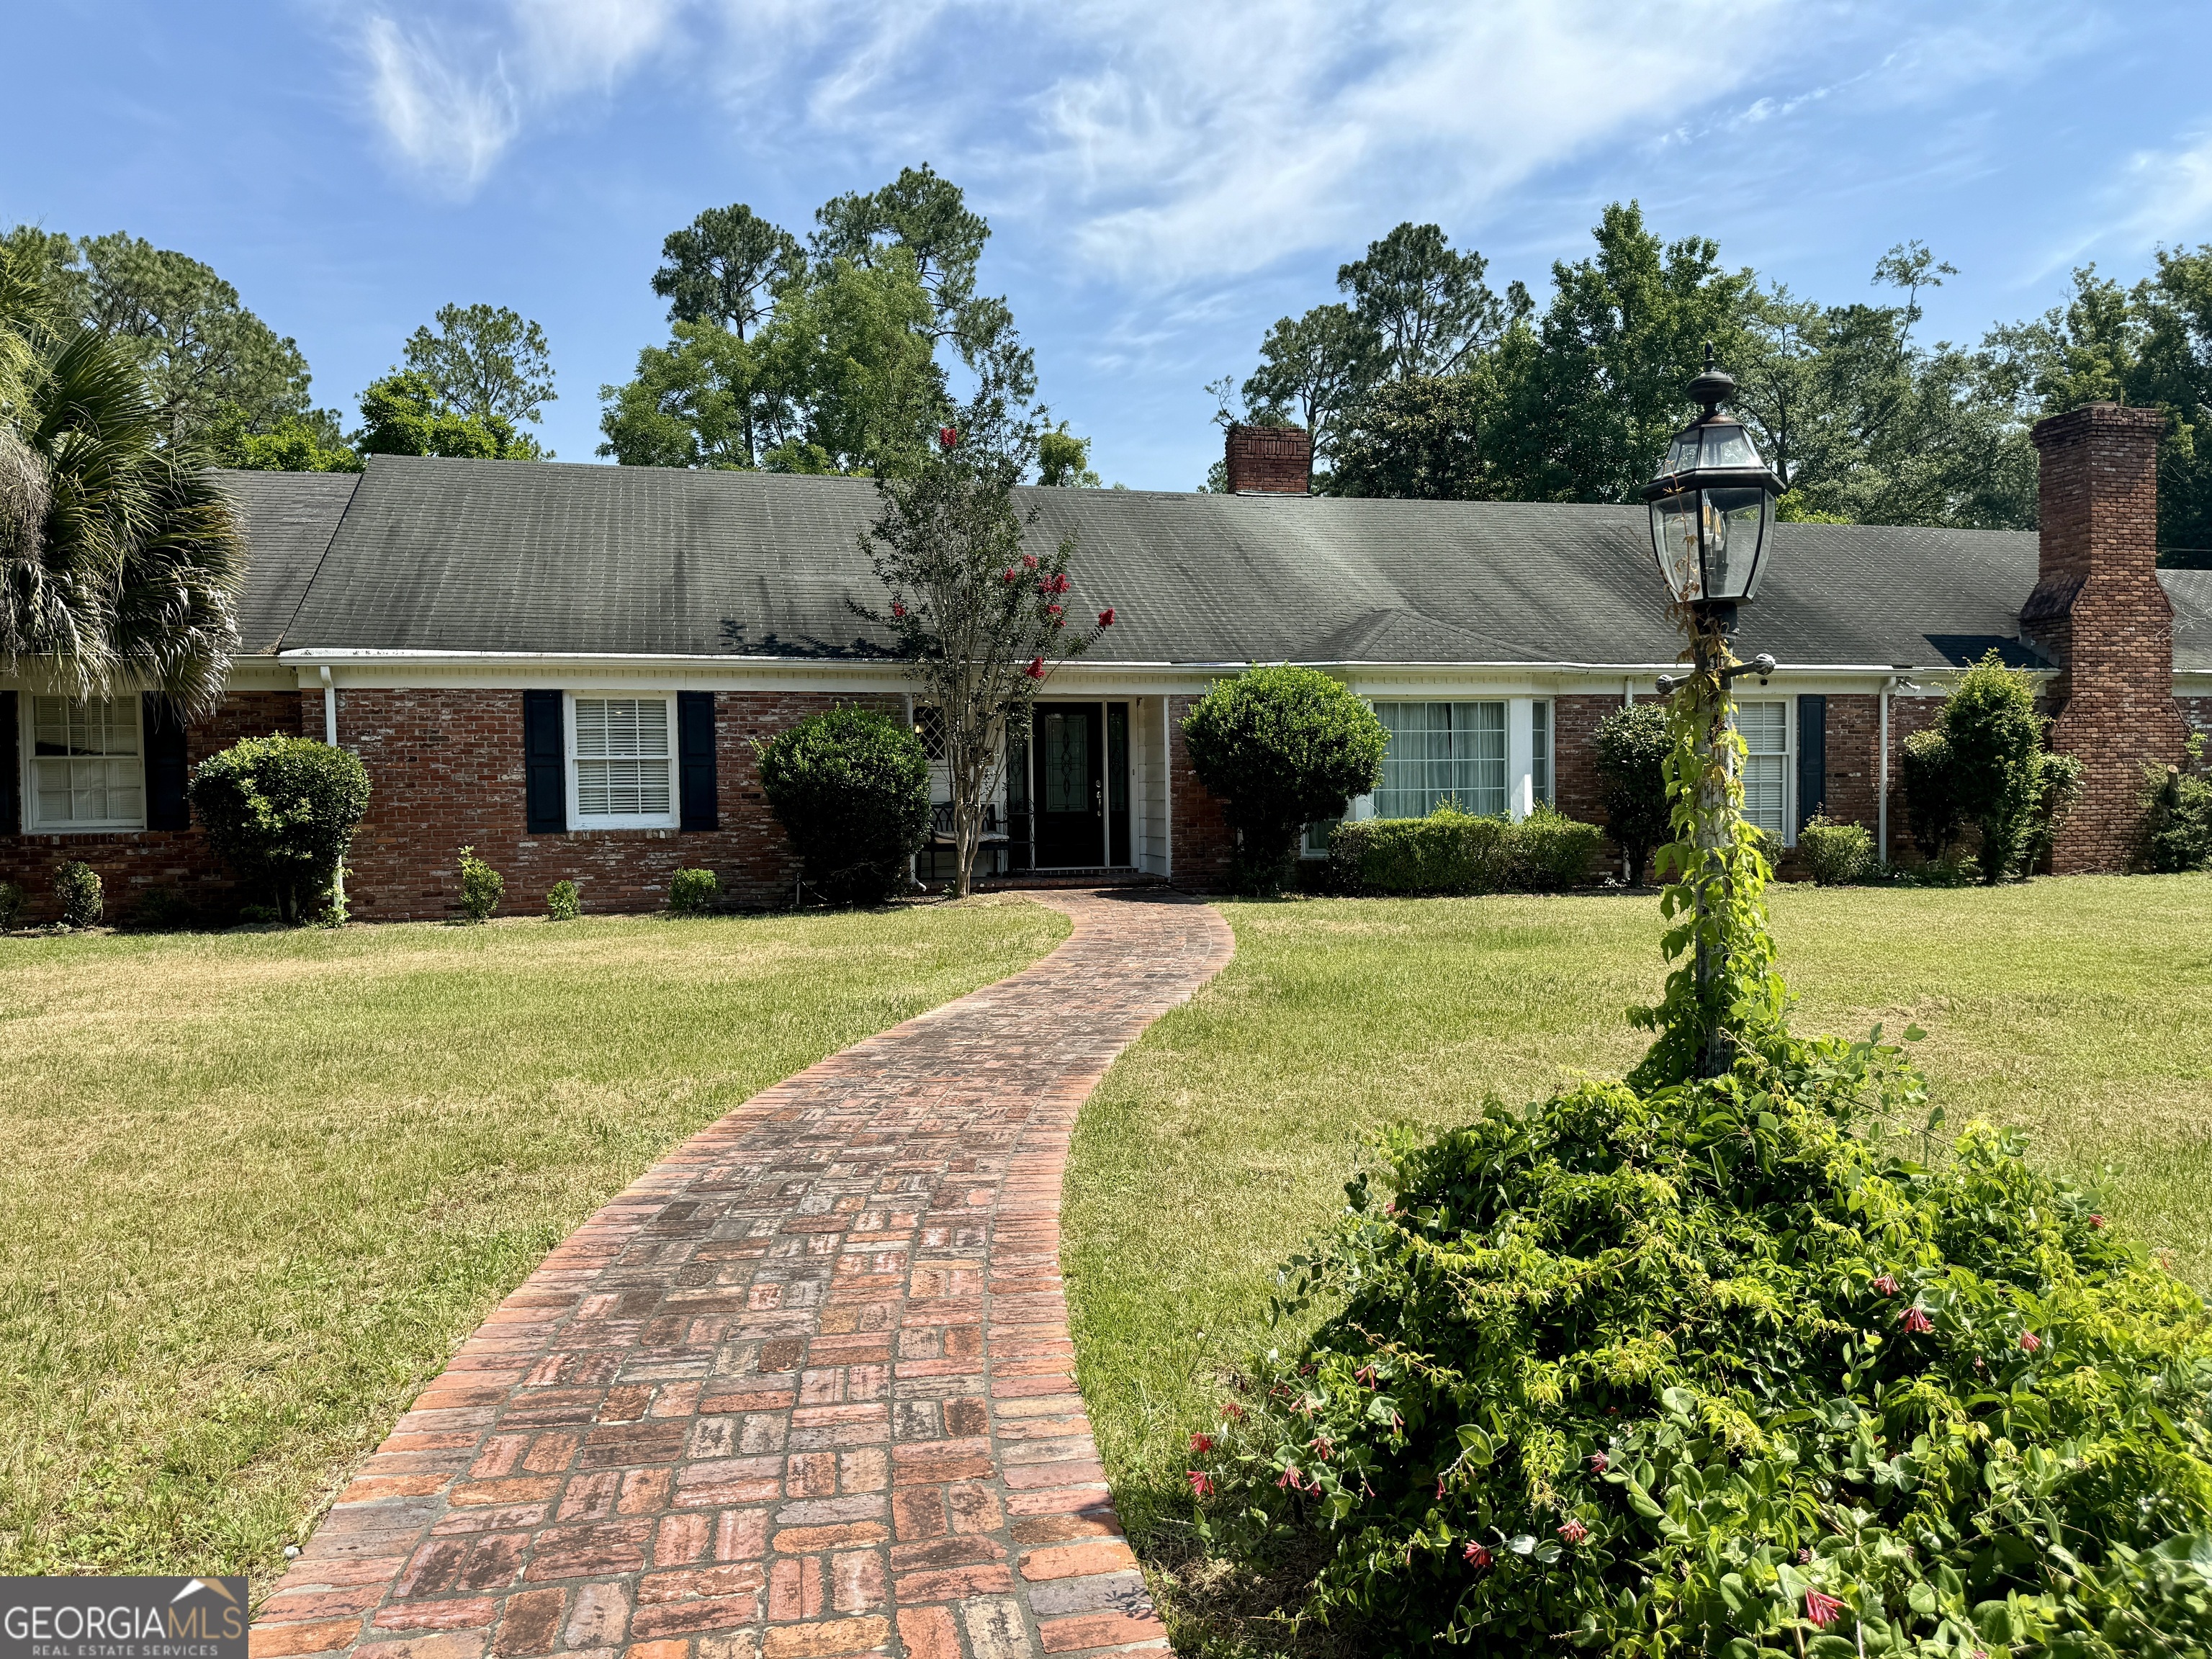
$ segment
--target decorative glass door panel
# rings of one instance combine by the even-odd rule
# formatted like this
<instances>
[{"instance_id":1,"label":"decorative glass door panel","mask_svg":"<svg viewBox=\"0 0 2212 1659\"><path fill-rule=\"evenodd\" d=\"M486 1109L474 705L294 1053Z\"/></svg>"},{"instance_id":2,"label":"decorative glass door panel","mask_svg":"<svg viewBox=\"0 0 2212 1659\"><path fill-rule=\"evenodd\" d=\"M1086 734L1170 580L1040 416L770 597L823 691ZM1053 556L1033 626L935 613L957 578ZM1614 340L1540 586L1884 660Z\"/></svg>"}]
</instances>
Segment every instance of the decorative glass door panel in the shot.
<instances>
[{"instance_id":1,"label":"decorative glass door panel","mask_svg":"<svg viewBox=\"0 0 2212 1659\"><path fill-rule=\"evenodd\" d=\"M1101 705L1042 705L1035 711L1034 759L1036 861L1039 867L1099 867L1107 862L1104 761Z\"/></svg>"}]
</instances>

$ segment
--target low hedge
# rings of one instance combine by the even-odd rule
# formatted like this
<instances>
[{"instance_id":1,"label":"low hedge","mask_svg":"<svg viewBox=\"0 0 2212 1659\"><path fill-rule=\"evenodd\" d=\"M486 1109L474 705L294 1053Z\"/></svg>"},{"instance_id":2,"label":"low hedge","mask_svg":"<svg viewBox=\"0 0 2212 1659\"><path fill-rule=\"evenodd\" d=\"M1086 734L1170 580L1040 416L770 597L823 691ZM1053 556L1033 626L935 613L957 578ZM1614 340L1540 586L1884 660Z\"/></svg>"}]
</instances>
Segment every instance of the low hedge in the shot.
<instances>
[{"instance_id":1,"label":"low hedge","mask_svg":"<svg viewBox=\"0 0 2212 1659\"><path fill-rule=\"evenodd\" d=\"M1504 817L1473 815L1446 801L1422 819L1363 819L1340 825L1330 839L1331 884L1341 893L1361 895L1477 895L1508 891L1557 891L1583 884L1602 841L1602 832L1545 805L1518 823Z\"/></svg>"}]
</instances>

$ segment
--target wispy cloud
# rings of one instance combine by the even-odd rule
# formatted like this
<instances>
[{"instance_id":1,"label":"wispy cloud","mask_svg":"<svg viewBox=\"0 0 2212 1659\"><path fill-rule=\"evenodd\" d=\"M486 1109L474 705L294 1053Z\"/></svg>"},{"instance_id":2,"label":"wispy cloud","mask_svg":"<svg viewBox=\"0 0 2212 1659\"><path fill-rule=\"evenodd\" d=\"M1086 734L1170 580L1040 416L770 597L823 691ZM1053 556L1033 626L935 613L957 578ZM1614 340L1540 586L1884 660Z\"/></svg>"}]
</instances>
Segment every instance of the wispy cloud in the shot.
<instances>
[{"instance_id":1,"label":"wispy cloud","mask_svg":"<svg viewBox=\"0 0 2212 1659\"><path fill-rule=\"evenodd\" d=\"M507 9L469 21L453 11L409 20L374 11L356 24L356 46L364 69L368 107L404 164L438 190L465 197L483 181L531 120L581 93L611 91L638 63L664 44L677 17L676 0L513 0Z\"/></svg>"}]
</instances>

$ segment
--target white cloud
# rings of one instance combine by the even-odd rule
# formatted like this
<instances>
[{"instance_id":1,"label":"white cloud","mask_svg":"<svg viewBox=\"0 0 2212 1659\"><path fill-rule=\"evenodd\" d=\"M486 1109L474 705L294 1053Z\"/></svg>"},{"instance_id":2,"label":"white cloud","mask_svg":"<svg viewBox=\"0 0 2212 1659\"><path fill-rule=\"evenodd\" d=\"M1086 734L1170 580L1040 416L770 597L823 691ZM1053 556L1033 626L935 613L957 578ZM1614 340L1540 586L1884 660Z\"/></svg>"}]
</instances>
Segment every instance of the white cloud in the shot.
<instances>
[{"instance_id":1,"label":"white cloud","mask_svg":"<svg viewBox=\"0 0 2212 1659\"><path fill-rule=\"evenodd\" d=\"M511 0L505 11L472 27L456 26L450 15L410 22L374 12L358 25L356 46L367 73L367 105L402 161L428 180L454 194L467 195L489 174L531 118L580 92L610 92L629 70L666 41L676 18L676 0Z\"/></svg>"}]
</instances>

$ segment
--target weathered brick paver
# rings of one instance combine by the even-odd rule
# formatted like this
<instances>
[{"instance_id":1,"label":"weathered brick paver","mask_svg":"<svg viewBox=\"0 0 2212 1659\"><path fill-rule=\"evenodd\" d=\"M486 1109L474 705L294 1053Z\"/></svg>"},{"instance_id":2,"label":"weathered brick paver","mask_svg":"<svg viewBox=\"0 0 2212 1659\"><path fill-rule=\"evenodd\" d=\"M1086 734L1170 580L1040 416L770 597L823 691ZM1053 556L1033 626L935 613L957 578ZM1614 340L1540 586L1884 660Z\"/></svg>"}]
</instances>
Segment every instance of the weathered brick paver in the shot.
<instances>
[{"instance_id":1,"label":"weathered brick paver","mask_svg":"<svg viewBox=\"0 0 2212 1659\"><path fill-rule=\"evenodd\" d=\"M927 1659L1006 1659L1166 1646L1111 1504L1073 1372L1058 1258L1060 1178L1077 1109L1116 1054L1229 960L1230 930L1212 908L1164 894L1041 895L1074 918L1073 936L1031 969L856 1045L766 1091L679 1147L568 1238L459 1351L347 1488L266 1602L252 1633L255 1659L352 1651L377 1659L513 1659L568 1653L599 1659L799 1659L878 1652Z\"/></svg>"}]
</instances>

